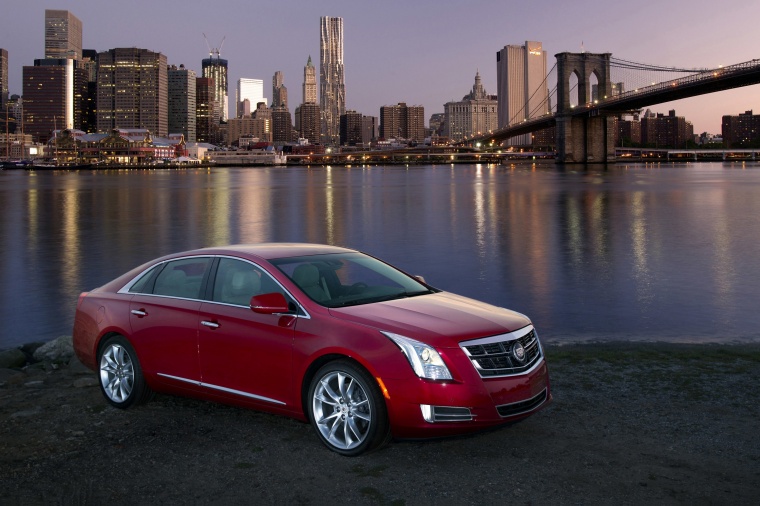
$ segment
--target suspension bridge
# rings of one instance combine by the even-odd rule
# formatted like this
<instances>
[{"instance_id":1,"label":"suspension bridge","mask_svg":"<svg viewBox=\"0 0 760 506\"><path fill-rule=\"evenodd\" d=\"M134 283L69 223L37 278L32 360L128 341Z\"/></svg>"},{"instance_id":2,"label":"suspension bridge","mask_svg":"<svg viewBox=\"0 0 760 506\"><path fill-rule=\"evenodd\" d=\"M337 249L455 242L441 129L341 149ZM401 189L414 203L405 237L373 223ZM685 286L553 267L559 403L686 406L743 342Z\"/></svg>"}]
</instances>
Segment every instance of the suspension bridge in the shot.
<instances>
[{"instance_id":1,"label":"suspension bridge","mask_svg":"<svg viewBox=\"0 0 760 506\"><path fill-rule=\"evenodd\" d=\"M612 57L611 53L558 53L555 64L527 102L534 105L534 95L544 95L546 99L541 100L528 111L525 107L512 115L507 127L461 141L459 145L496 145L514 137L556 126L557 162L564 163L608 162L615 159L614 132L613 117L636 112L647 106L760 83L760 59L716 68L687 69L645 64ZM553 82L557 84L549 91L549 84Z\"/></svg>"}]
</instances>

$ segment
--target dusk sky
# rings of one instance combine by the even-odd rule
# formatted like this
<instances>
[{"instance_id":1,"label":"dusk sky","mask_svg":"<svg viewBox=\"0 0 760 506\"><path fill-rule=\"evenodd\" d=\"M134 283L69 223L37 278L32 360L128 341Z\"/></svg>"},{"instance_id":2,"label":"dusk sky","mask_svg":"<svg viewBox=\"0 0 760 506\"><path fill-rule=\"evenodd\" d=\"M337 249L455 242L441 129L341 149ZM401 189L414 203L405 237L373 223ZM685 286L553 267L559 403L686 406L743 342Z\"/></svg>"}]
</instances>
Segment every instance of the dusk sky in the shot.
<instances>
[{"instance_id":1,"label":"dusk sky","mask_svg":"<svg viewBox=\"0 0 760 506\"><path fill-rule=\"evenodd\" d=\"M83 48L102 51L118 47L139 47L166 54L169 64L183 64L201 74L201 60L209 55L203 32L214 48L225 38L221 56L229 61L230 112L234 114L235 85L239 77L263 79L266 97L271 101L271 81L275 70L283 71L291 113L302 100L303 68L310 54L319 73L319 16L335 16L344 18L344 55L347 108L378 117L381 106L400 102L424 106L426 123L432 113L443 112L445 102L461 99L471 88L477 70L488 93L496 94L496 52L504 46L533 40L542 42L550 70L558 52L608 52L618 58L651 64L684 68L704 68L734 64L760 58L760 48L757 21L760 17L760 0L705 1L701 0L645 0L622 2L589 0L518 2L506 0L472 0L457 3L442 0L328 1L261 0L216 0L212 2L165 0L117 2L98 0L28 0L7 6L3 19L0 46L9 52L9 93L21 94L22 67L44 56L44 9L67 9L83 21ZM651 107L652 111L665 113L671 108L694 124L694 132L720 133L721 116L751 110L760 114L760 89L758 85Z\"/></svg>"}]
</instances>

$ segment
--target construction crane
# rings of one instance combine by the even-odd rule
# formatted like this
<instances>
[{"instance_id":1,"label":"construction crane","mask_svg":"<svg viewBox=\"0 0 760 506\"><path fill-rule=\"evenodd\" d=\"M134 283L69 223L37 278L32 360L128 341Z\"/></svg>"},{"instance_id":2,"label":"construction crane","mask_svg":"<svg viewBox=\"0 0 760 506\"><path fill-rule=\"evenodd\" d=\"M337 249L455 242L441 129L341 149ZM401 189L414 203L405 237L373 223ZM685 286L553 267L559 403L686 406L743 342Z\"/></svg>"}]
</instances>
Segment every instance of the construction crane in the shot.
<instances>
[{"instance_id":1,"label":"construction crane","mask_svg":"<svg viewBox=\"0 0 760 506\"><path fill-rule=\"evenodd\" d=\"M224 36L218 48L214 48L212 49L207 37L204 32L202 33L206 42L209 52L209 56L212 57L217 56L215 57L220 58L221 54L221 50L226 39L226 36Z\"/></svg>"}]
</instances>

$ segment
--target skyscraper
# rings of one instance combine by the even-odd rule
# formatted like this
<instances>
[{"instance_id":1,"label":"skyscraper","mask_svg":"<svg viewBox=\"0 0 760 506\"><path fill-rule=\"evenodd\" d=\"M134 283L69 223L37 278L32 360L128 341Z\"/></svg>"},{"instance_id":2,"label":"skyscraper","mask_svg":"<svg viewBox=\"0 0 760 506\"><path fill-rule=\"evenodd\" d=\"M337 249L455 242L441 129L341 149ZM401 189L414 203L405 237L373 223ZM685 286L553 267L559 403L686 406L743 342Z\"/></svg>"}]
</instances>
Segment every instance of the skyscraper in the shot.
<instances>
[{"instance_id":1,"label":"skyscraper","mask_svg":"<svg viewBox=\"0 0 760 506\"><path fill-rule=\"evenodd\" d=\"M214 80L214 92L213 96L218 105L217 107L220 112L220 121L227 121L228 117L228 61L225 59L221 59L219 49L214 49L211 54L210 57L202 60L202 74L204 78L210 78Z\"/></svg>"},{"instance_id":2,"label":"skyscraper","mask_svg":"<svg viewBox=\"0 0 760 506\"><path fill-rule=\"evenodd\" d=\"M304 68L304 78L302 87L303 97L302 103L310 103L317 104L317 93L316 70L312 63L311 56L309 56L306 66Z\"/></svg>"},{"instance_id":3,"label":"skyscraper","mask_svg":"<svg viewBox=\"0 0 760 506\"><path fill-rule=\"evenodd\" d=\"M98 54L97 119L97 131L107 133L116 128L137 128L148 129L154 136L166 136L168 132L168 72L166 55L148 50L136 48L116 48Z\"/></svg>"},{"instance_id":4,"label":"skyscraper","mask_svg":"<svg viewBox=\"0 0 760 506\"><path fill-rule=\"evenodd\" d=\"M273 77L273 82L272 107L281 106L288 107L288 96L287 89L284 85L284 77L282 71L276 71Z\"/></svg>"},{"instance_id":5,"label":"skyscraper","mask_svg":"<svg viewBox=\"0 0 760 506\"><path fill-rule=\"evenodd\" d=\"M64 58L70 58L78 61L82 59L82 22L75 16L66 10L53 10L45 9L45 58L59 59Z\"/></svg>"},{"instance_id":6,"label":"skyscraper","mask_svg":"<svg viewBox=\"0 0 760 506\"><path fill-rule=\"evenodd\" d=\"M217 142L219 126L219 113L216 109L218 105L214 97L215 84L213 78L196 78L196 141L204 143L213 143Z\"/></svg>"},{"instance_id":7,"label":"skyscraper","mask_svg":"<svg viewBox=\"0 0 760 506\"><path fill-rule=\"evenodd\" d=\"M262 102L267 105L267 100L264 96L264 91L263 80L250 78L240 78L237 83L236 98L237 109L236 110L236 117L243 117L245 114L242 104L245 100L249 100L249 105L251 112L257 108L257 104Z\"/></svg>"},{"instance_id":8,"label":"skyscraper","mask_svg":"<svg viewBox=\"0 0 760 506\"><path fill-rule=\"evenodd\" d=\"M0 108L4 112L6 101L7 103L9 90L8 83L8 51L0 47Z\"/></svg>"},{"instance_id":9,"label":"skyscraper","mask_svg":"<svg viewBox=\"0 0 760 506\"><path fill-rule=\"evenodd\" d=\"M321 133L324 145L339 145L340 139L339 123L341 115L345 113L345 92L343 50L343 19L339 17L320 17L320 102L322 118L322 124Z\"/></svg>"},{"instance_id":10,"label":"skyscraper","mask_svg":"<svg viewBox=\"0 0 760 506\"><path fill-rule=\"evenodd\" d=\"M480 75L476 71L475 82L470 93L464 96L460 102L449 102L445 104L444 135L452 140L459 141L470 136L487 133L498 128L497 114L498 104L497 97L488 94L482 85Z\"/></svg>"},{"instance_id":11,"label":"skyscraper","mask_svg":"<svg viewBox=\"0 0 760 506\"><path fill-rule=\"evenodd\" d=\"M36 59L33 66L23 66L23 88L25 132L34 136L41 142L46 142L51 136L53 131L75 128L80 129L82 125L82 114L87 93L87 75L85 69L77 68L73 59Z\"/></svg>"},{"instance_id":12,"label":"skyscraper","mask_svg":"<svg viewBox=\"0 0 760 506\"><path fill-rule=\"evenodd\" d=\"M195 71L185 68L183 64L178 67L172 65L168 71L168 127L169 133L183 133L186 142L196 142L196 81L197 77Z\"/></svg>"},{"instance_id":13,"label":"skyscraper","mask_svg":"<svg viewBox=\"0 0 760 506\"><path fill-rule=\"evenodd\" d=\"M531 41L526 41L525 46L509 45L497 52L497 86L498 108L498 124L499 128L524 120L541 116L549 112L548 91L546 80L546 53L542 48L541 42ZM530 145L530 133L507 140L510 145Z\"/></svg>"}]
</instances>

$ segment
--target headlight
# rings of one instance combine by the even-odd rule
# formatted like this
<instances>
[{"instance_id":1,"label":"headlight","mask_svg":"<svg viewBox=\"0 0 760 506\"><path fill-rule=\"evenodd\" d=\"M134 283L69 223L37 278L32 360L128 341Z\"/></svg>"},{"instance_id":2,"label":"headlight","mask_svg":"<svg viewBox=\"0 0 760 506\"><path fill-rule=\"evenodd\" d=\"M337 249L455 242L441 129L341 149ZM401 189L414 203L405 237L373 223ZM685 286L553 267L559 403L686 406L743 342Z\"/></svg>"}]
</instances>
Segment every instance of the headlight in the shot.
<instances>
[{"instance_id":1,"label":"headlight","mask_svg":"<svg viewBox=\"0 0 760 506\"><path fill-rule=\"evenodd\" d=\"M425 344L407 337L388 332L381 332L401 348L401 350L406 356L415 373L420 377L435 380L453 379L450 372L438 353L435 349Z\"/></svg>"}]
</instances>

